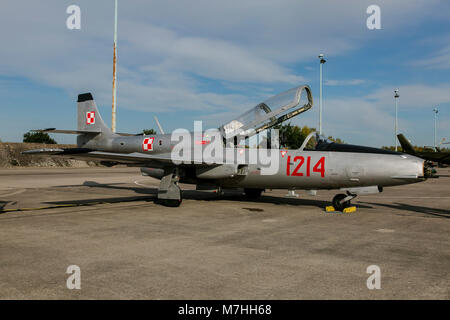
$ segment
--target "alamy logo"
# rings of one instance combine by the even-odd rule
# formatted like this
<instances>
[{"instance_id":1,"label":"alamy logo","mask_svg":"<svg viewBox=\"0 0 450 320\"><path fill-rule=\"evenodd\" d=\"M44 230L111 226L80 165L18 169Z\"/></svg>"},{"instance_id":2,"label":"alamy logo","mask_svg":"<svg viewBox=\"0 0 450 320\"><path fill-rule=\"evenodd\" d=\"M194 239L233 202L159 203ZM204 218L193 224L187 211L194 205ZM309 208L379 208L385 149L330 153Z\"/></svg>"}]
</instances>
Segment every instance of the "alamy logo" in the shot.
<instances>
[{"instance_id":1,"label":"alamy logo","mask_svg":"<svg viewBox=\"0 0 450 320\"><path fill-rule=\"evenodd\" d=\"M66 13L71 15L66 19L66 27L70 30L72 30L77 29L77 30L81 29L81 10L79 6L75 5L71 5L67 7L66 12Z\"/></svg>"},{"instance_id":2,"label":"alamy logo","mask_svg":"<svg viewBox=\"0 0 450 320\"><path fill-rule=\"evenodd\" d=\"M375 265L371 265L367 267L366 273L371 274L367 280L366 285L367 283L367 288L370 290L377 289L381 289L381 271L379 266Z\"/></svg>"},{"instance_id":3,"label":"alamy logo","mask_svg":"<svg viewBox=\"0 0 450 320\"><path fill-rule=\"evenodd\" d=\"M69 290L77 289L77 290L81 289L81 271L79 266L75 265L69 265L66 271L67 274L71 274L68 278L66 282L66 285Z\"/></svg>"},{"instance_id":4,"label":"alamy logo","mask_svg":"<svg viewBox=\"0 0 450 320\"><path fill-rule=\"evenodd\" d=\"M367 8L366 13L371 15L366 19L366 25L369 30L372 30L377 29L377 30L381 29L381 10L379 6L377 5L371 5Z\"/></svg>"},{"instance_id":5,"label":"alamy logo","mask_svg":"<svg viewBox=\"0 0 450 320\"><path fill-rule=\"evenodd\" d=\"M86 124L91 125L91 124L95 124L95 111L90 111L92 112L87 112L86 115Z\"/></svg>"},{"instance_id":6,"label":"alamy logo","mask_svg":"<svg viewBox=\"0 0 450 320\"><path fill-rule=\"evenodd\" d=\"M171 151L171 160L175 165L192 163L199 164L222 164L241 165L258 164L261 175L273 175L278 173L280 160L279 141L279 133L277 129L269 129L264 133L257 134L254 129L248 129L228 138L219 129L210 129L203 131L202 121L194 121L194 131L190 132L185 129L178 129L172 132L171 137L171 143L174 145Z\"/></svg>"}]
</instances>

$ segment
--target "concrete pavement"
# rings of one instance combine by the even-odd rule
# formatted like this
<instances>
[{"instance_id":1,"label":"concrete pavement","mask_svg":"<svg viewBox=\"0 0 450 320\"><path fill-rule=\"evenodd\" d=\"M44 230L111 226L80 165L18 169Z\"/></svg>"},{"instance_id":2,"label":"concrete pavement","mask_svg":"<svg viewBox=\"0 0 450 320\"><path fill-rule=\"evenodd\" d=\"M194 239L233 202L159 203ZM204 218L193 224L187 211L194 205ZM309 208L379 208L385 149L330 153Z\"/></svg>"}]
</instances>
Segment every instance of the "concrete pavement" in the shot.
<instances>
[{"instance_id":1,"label":"concrete pavement","mask_svg":"<svg viewBox=\"0 0 450 320\"><path fill-rule=\"evenodd\" d=\"M213 194L194 191L192 186L185 186L183 205L178 208L166 208L153 202L159 181L141 176L137 168L110 168L52 169L0 169L0 209L9 210L0 214L0 299L7 299L314 299L450 299L450 168L439 169L440 178L413 185L386 188L382 194L358 197L353 203L359 208L355 214L327 214L323 211L337 191L319 191L316 198L299 191L299 199L286 198L286 189L265 192L261 201L248 201L238 192L229 192L218 198ZM78 265L81 269L81 290L69 290L66 286L68 265ZM369 290L365 284L369 275L366 270L369 265L378 265L381 271L381 290ZM31 211L10 211L27 208Z\"/></svg>"}]
</instances>

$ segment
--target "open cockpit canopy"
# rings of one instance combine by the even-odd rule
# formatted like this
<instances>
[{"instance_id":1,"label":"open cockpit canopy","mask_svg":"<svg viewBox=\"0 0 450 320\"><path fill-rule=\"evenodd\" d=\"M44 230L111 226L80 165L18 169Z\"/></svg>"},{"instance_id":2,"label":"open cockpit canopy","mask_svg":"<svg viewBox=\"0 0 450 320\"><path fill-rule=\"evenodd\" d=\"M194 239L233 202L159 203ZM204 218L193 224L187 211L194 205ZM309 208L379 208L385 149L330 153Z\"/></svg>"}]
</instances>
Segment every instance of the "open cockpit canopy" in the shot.
<instances>
[{"instance_id":1,"label":"open cockpit canopy","mask_svg":"<svg viewBox=\"0 0 450 320\"><path fill-rule=\"evenodd\" d=\"M288 90L270 98L230 121L218 128L226 139L239 135L250 136L270 128L291 118L310 109L313 104L313 100L310 88L306 85L302 85Z\"/></svg>"}]
</instances>

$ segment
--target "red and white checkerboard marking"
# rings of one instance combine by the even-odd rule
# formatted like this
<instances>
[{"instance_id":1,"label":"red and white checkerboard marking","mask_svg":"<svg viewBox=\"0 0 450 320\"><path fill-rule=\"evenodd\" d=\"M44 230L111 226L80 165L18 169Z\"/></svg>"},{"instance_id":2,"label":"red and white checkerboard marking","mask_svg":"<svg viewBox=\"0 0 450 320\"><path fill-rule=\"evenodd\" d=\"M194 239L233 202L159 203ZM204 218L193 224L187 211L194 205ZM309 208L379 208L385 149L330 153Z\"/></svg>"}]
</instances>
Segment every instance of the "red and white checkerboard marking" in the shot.
<instances>
[{"instance_id":1,"label":"red and white checkerboard marking","mask_svg":"<svg viewBox=\"0 0 450 320\"><path fill-rule=\"evenodd\" d=\"M152 151L153 149L153 145L154 139L153 137L151 138L145 138L142 143L142 147L143 151Z\"/></svg>"},{"instance_id":2,"label":"red and white checkerboard marking","mask_svg":"<svg viewBox=\"0 0 450 320\"><path fill-rule=\"evenodd\" d=\"M86 124L91 125L91 124L95 124L95 111L90 111L92 112L87 112L86 115Z\"/></svg>"}]
</instances>

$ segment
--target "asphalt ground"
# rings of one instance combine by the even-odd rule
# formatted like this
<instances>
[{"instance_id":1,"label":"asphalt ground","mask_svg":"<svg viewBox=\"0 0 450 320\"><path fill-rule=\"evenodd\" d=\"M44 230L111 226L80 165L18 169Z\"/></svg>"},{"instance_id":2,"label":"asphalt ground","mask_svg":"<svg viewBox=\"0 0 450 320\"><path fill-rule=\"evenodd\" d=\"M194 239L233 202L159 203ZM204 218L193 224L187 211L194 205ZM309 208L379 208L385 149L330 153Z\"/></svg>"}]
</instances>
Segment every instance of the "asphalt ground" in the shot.
<instances>
[{"instance_id":1,"label":"asphalt ground","mask_svg":"<svg viewBox=\"0 0 450 320\"><path fill-rule=\"evenodd\" d=\"M380 194L357 197L353 202L358 208L356 212L348 214L325 213L324 209L337 191L319 191L315 197L298 190L299 198L287 198L287 190L267 190L260 201L249 201L237 190L219 197L211 193L194 191L192 186L184 185L184 200L180 208L167 208L154 202L158 180L141 176L138 168L89 168L77 169L0 169L0 299L450 299L450 168L438 168L439 178L416 184L387 188ZM66 272L70 265L80 266L81 289L68 290L66 283L69 276ZM367 268L373 265L379 267L381 288L369 290Z\"/></svg>"}]
</instances>

